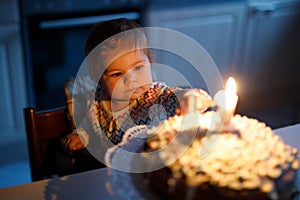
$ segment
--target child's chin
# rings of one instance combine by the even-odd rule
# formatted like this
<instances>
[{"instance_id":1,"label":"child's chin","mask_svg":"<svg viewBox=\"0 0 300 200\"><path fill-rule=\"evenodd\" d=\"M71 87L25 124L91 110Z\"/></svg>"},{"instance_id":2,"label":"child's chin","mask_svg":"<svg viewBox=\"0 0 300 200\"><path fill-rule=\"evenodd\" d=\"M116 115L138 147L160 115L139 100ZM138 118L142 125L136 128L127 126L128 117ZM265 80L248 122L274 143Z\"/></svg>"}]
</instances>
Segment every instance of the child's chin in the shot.
<instances>
[{"instance_id":1,"label":"child's chin","mask_svg":"<svg viewBox=\"0 0 300 200\"><path fill-rule=\"evenodd\" d=\"M131 94L130 99L133 100L138 98L144 94L145 90L142 88L140 88L136 90Z\"/></svg>"},{"instance_id":2,"label":"child's chin","mask_svg":"<svg viewBox=\"0 0 300 200\"><path fill-rule=\"evenodd\" d=\"M143 93L133 93L130 98L130 100L134 100L140 97Z\"/></svg>"}]
</instances>

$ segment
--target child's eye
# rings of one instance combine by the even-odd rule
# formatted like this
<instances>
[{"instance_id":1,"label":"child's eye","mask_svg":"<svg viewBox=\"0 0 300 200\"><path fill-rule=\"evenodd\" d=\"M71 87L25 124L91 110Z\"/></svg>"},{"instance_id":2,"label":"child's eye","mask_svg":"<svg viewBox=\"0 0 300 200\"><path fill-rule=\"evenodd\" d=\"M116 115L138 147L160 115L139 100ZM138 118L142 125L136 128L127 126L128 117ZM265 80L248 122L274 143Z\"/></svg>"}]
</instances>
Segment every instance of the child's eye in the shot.
<instances>
[{"instance_id":1,"label":"child's eye","mask_svg":"<svg viewBox=\"0 0 300 200\"><path fill-rule=\"evenodd\" d=\"M117 72L110 75L112 77L117 77L122 76L122 72Z\"/></svg>"},{"instance_id":2,"label":"child's eye","mask_svg":"<svg viewBox=\"0 0 300 200\"><path fill-rule=\"evenodd\" d=\"M133 69L136 71L140 70L145 66L141 65L139 66L137 66Z\"/></svg>"}]
</instances>

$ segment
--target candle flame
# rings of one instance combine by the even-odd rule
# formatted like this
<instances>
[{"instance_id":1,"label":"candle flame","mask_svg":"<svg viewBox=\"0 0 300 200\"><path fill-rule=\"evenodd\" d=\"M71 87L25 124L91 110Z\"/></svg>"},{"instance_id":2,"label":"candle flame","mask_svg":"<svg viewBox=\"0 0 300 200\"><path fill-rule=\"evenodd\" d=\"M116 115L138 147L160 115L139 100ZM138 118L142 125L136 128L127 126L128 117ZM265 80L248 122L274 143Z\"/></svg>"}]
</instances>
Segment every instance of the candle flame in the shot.
<instances>
[{"instance_id":1,"label":"candle flame","mask_svg":"<svg viewBox=\"0 0 300 200\"><path fill-rule=\"evenodd\" d=\"M235 79L233 77L229 77L226 84L226 92L227 92L231 94L236 94L237 90Z\"/></svg>"},{"instance_id":2,"label":"candle flame","mask_svg":"<svg viewBox=\"0 0 300 200\"><path fill-rule=\"evenodd\" d=\"M218 114L222 117L224 117L224 122L227 126L229 124L231 119L234 114L236 107L238 99L238 97L236 93L237 89L235 80L233 77L229 77L226 84L226 89L224 90L220 90L215 94L214 99L215 104L218 106L218 111L217 109Z\"/></svg>"},{"instance_id":3,"label":"candle flame","mask_svg":"<svg viewBox=\"0 0 300 200\"><path fill-rule=\"evenodd\" d=\"M225 106L227 110L229 110L234 111L236 107L237 102L236 85L235 79L233 77L229 77L226 84L226 91L225 102L226 100Z\"/></svg>"}]
</instances>

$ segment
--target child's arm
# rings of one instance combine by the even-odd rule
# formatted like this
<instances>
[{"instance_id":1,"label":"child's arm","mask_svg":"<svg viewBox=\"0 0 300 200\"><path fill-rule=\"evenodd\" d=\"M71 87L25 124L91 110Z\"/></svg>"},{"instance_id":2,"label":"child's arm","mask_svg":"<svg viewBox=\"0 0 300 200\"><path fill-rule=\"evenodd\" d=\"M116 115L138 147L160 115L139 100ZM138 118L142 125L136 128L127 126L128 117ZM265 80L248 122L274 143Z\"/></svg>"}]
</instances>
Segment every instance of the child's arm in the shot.
<instances>
[{"instance_id":1,"label":"child's arm","mask_svg":"<svg viewBox=\"0 0 300 200\"><path fill-rule=\"evenodd\" d=\"M183 114L182 115L196 111L202 112L206 110L207 108L212 106L213 104L212 98L204 91L200 89L192 89L186 92L185 92L181 100L180 105L181 107L180 114Z\"/></svg>"},{"instance_id":2,"label":"child's arm","mask_svg":"<svg viewBox=\"0 0 300 200\"><path fill-rule=\"evenodd\" d=\"M75 133L72 133L68 135L63 138L62 138L61 142L64 147L70 151L74 151L76 150L83 149L85 147L79 134Z\"/></svg>"},{"instance_id":3,"label":"child's arm","mask_svg":"<svg viewBox=\"0 0 300 200\"><path fill-rule=\"evenodd\" d=\"M85 148L89 141L89 136L87 132L83 129L81 128L77 128L79 129L74 129L72 133L67 135L61 139L61 143L64 147L70 151L71 151L79 150Z\"/></svg>"}]
</instances>

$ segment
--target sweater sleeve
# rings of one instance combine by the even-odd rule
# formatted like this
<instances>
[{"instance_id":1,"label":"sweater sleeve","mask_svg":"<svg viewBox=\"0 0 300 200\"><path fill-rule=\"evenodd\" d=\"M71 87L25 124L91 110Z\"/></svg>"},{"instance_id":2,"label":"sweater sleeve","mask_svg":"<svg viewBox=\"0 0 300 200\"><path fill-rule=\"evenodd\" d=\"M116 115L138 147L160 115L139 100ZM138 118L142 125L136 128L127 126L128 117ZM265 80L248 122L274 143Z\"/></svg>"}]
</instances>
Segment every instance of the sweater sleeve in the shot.
<instances>
[{"instance_id":1,"label":"sweater sleeve","mask_svg":"<svg viewBox=\"0 0 300 200\"><path fill-rule=\"evenodd\" d=\"M169 117L174 115L183 110L187 111L188 110L190 112L196 109L200 111L205 111L212 101L212 98L208 94L207 92L203 90L198 88L189 89L185 89L174 87L176 88L170 88L166 87L165 91L162 93L160 97L161 105L163 105L168 112Z\"/></svg>"}]
</instances>

